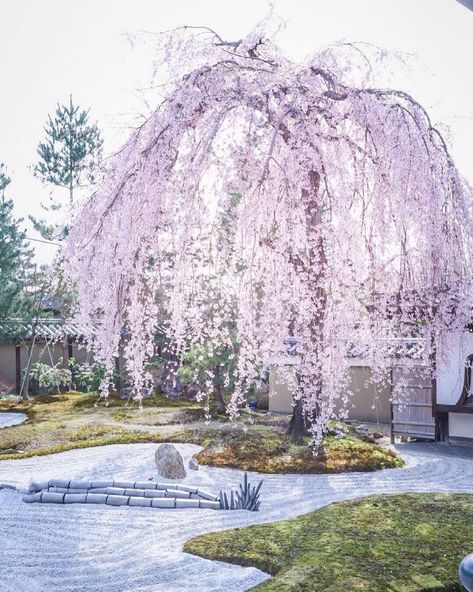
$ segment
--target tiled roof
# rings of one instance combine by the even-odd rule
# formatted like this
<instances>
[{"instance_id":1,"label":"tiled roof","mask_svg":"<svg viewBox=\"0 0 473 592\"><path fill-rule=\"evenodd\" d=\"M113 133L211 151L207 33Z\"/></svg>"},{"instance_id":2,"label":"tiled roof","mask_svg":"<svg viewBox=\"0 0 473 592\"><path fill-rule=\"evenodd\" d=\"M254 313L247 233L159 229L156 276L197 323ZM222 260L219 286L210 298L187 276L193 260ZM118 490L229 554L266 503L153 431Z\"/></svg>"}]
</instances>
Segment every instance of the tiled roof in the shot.
<instances>
[{"instance_id":1,"label":"tiled roof","mask_svg":"<svg viewBox=\"0 0 473 592\"><path fill-rule=\"evenodd\" d=\"M422 338L392 338L385 345L386 349L385 350L386 355L392 358L400 359L424 360L428 355L428 350L426 341ZM364 357L367 353L367 348L360 347L353 345L348 348L348 356L353 358Z\"/></svg>"},{"instance_id":2,"label":"tiled roof","mask_svg":"<svg viewBox=\"0 0 473 592\"><path fill-rule=\"evenodd\" d=\"M62 319L52 318L40 318L37 322L35 330L36 339L51 341L57 341L63 339L66 334L68 338L75 340L83 339L87 337L87 331L74 322L69 322L63 323ZM35 322L29 319L13 318L0 319L0 341L9 342L24 339L31 339Z\"/></svg>"}]
</instances>

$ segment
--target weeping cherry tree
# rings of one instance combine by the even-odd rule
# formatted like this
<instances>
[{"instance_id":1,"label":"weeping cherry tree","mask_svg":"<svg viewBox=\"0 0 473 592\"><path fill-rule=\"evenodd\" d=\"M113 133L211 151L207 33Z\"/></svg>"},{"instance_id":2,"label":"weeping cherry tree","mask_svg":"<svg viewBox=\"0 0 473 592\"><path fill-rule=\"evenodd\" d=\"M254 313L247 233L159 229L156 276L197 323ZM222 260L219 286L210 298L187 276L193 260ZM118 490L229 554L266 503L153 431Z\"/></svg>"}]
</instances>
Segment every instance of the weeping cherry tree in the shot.
<instances>
[{"instance_id":1,"label":"weeping cherry tree","mask_svg":"<svg viewBox=\"0 0 473 592\"><path fill-rule=\"evenodd\" d=\"M375 87L370 76L372 66L357 46L347 44L326 49L301 63L293 63L280 52L264 23L243 40L227 42L211 29L185 27L158 37L161 60L172 77L162 101L113 158L103 184L78 211L63 253L65 271L78 290L81 322L94 327L96 356L111 372L123 327L127 327L126 361L137 394L147 378L143 368L152 353L162 300L156 295L166 293L166 330L178 357L193 344L207 348L234 348L234 329L239 348L234 371L235 387L227 410L233 418L245 403L248 386L260 377L272 359L284 353L286 336L295 335L300 343L294 413L290 429L297 436L307 429L317 443L323 435L329 420L345 413L351 403L348 383L349 349L360 346L381 381L391 363L387 348L392 337L413 336L426 338L427 348L448 331L463 327L469 317L472 298L471 267L471 189L460 175L438 130L433 126L426 110L406 92ZM231 245L220 247L216 219L232 203Z\"/></svg>"}]
</instances>

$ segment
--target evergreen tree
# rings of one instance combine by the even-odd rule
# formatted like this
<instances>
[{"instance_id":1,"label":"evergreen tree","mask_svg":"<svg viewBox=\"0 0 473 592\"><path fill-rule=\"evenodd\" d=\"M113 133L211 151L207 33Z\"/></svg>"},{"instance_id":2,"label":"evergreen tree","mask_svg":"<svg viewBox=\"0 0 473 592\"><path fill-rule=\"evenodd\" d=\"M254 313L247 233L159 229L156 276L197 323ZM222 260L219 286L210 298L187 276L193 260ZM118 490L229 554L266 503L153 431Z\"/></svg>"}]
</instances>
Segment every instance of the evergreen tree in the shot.
<instances>
[{"instance_id":1,"label":"evergreen tree","mask_svg":"<svg viewBox=\"0 0 473 592\"><path fill-rule=\"evenodd\" d=\"M45 184L68 189L70 205L74 200L74 190L78 187L95 183L101 159L103 142L100 131L96 123L89 123L89 112L73 104L71 95L68 105L58 105L54 117L50 115L44 129L45 133L45 140L39 143L37 149L38 161L33 168L33 174ZM60 230L58 225L52 224L46 220L29 216L36 230L46 239L63 238L64 230ZM51 197L50 204L40 204L45 211L57 211L62 208L62 204Z\"/></svg>"},{"instance_id":2,"label":"evergreen tree","mask_svg":"<svg viewBox=\"0 0 473 592\"><path fill-rule=\"evenodd\" d=\"M25 232L20 229L21 219L14 219L13 214L13 201L5 196L5 190L11 181L6 173L4 165L0 163L0 289L0 317L20 315L27 304L25 295L25 291L30 281L32 269L32 257L33 253L26 240Z\"/></svg>"}]
</instances>

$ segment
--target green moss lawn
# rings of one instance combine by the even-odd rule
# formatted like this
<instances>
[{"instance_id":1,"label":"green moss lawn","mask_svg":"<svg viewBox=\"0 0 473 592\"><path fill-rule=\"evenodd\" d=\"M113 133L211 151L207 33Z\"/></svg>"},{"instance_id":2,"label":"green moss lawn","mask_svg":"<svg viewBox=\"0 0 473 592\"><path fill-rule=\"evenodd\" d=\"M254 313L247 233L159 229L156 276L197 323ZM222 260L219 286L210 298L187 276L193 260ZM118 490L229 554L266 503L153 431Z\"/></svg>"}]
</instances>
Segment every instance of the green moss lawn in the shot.
<instances>
[{"instance_id":1,"label":"green moss lawn","mask_svg":"<svg viewBox=\"0 0 473 592\"><path fill-rule=\"evenodd\" d=\"M54 453L72 449L118 443L155 442L171 440L173 433L182 430L183 425L202 420L204 416L203 408L192 401L174 401L160 395L144 401L144 409L140 410L135 402L127 406L125 401L110 396L106 402L99 400L98 395L73 392L34 397L20 403L9 401L0 402L0 411L20 411L28 414L28 421L22 424L6 428L0 430L0 459L19 458Z\"/></svg>"},{"instance_id":2,"label":"green moss lawn","mask_svg":"<svg viewBox=\"0 0 473 592\"><path fill-rule=\"evenodd\" d=\"M125 404L123 400L111 397L105 402L98 399L97 395L70 392L32 398L24 402L0 401L0 410L20 411L28 414L28 421L21 425L0 429L0 459L17 458L54 453L79 448L119 443L158 442L183 442L199 444L205 448L195 456L201 464L272 473L329 473L345 471L369 471L402 466L403 461L388 449L373 444L369 439L350 428L342 435L327 435L316 457L304 442L296 446L286 434L288 418L261 414L244 415L235 426L220 416L206 425L204 409L200 403L183 399L176 401L159 394L144 401L144 407L141 411L136 403Z\"/></svg>"},{"instance_id":3,"label":"green moss lawn","mask_svg":"<svg viewBox=\"0 0 473 592\"><path fill-rule=\"evenodd\" d=\"M401 495L376 495L357 500L332 504L317 511L286 521L214 533L194 538L186 543L184 551L204 557L258 568L274 576L252 589L264 592L459 592L463 589L459 583L458 566L462 558L473 550L473 494L405 494Z\"/></svg>"}]
</instances>

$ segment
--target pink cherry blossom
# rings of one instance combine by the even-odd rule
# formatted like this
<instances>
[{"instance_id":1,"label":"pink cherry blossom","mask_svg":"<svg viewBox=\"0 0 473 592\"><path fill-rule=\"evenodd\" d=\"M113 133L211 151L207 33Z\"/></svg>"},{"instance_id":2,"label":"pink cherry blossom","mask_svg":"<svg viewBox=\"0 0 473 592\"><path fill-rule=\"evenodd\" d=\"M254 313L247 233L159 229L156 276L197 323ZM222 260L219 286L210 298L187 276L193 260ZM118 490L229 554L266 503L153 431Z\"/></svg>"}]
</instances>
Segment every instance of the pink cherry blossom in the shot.
<instances>
[{"instance_id":1,"label":"pink cherry blossom","mask_svg":"<svg viewBox=\"0 0 473 592\"><path fill-rule=\"evenodd\" d=\"M233 347L232 330L239 344L236 387L228 410L233 417L244 403L247 386L264 373L270 360L285 351L284 338L290 333L300 338L300 360L296 398L304 408L315 442L321 439L328 421L347 410L350 398L348 380L349 348L361 347L375 370L377 380L385 380L391 362L386 346L393 337L409 336L426 338L428 347L444 334L462 328L469 319L472 300L471 264L472 242L471 188L460 175L439 132L434 128L425 109L404 91L370 87L370 70L356 45L327 49L298 64L285 59L261 26L244 40L226 44L214 31L183 28L160 37L160 58L174 76L163 101L113 158L103 183L77 213L62 257L66 275L77 288L80 321L93 329L96 357L112 371L122 328L127 327L126 361L138 394L146 379L144 367L154 350L154 334L163 322L177 356L192 343ZM219 216L232 207L232 229L225 248L218 242Z\"/></svg>"}]
</instances>

